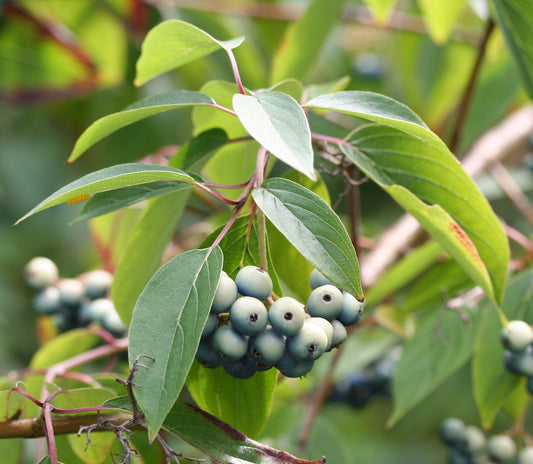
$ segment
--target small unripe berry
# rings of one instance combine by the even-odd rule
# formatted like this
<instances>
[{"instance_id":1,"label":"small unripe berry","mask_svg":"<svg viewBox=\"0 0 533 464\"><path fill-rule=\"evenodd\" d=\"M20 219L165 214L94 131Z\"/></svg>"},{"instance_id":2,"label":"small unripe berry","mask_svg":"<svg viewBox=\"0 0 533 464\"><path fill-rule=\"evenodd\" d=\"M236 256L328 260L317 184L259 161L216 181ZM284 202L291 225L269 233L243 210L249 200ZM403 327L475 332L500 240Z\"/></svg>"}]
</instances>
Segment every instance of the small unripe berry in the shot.
<instances>
[{"instance_id":1,"label":"small unripe berry","mask_svg":"<svg viewBox=\"0 0 533 464\"><path fill-rule=\"evenodd\" d=\"M81 304L84 294L84 287L80 280L76 279L65 278L58 281L57 285L60 295L61 302L66 305L71 306L75 306Z\"/></svg>"},{"instance_id":2,"label":"small unripe berry","mask_svg":"<svg viewBox=\"0 0 533 464\"><path fill-rule=\"evenodd\" d=\"M262 269L255 266L246 266L237 273L235 280L238 290L241 295L254 297L262 301L270 295L273 289L273 283L268 273Z\"/></svg>"},{"instance_id":3,"label":"small unripe berry","mask_svg":"<svg viewBox=\"0 0 533 464\"><path fill-rule=\"evenodd\" d=\"M279 368L280 373L286 377L293 378L303 377L312 370L314 363L312 359L307 361L301 361L295 366L291 368Z\"/></svg>"},{"instance_id":4,"label":"small unripe berry","mask_svg":"<svg viewBox=\"0 0 533 464\"><path fill-rule=\"evenodd\" d=\"M211 338L211 345L214 351L231 360L237 360L246 355L248 348L248 340L231 326L225 325L217 328L214 332Z\"/></svg>"},{"instance_id":5,"label":"small unripe berry","mask_svg":"<svg viewBox=\"0 0 533 464\"><path fill-rule=\"evenodd\" d=\"M127 331L127 327L123 322L116 310L114 309L113 311L109 311L104 314L102 318L102 326L107 330L115 334L122 335Z\"/></svg>"},{"instance_id":6,"label":"small unripe berry","mask_svg":"<svg viewBox=\"0 0 533 464\"><path fill-rule=\"evenodd\" d=\"M274 329L281 334L288 336L296 335L303 325L306 313L303 305L295 299L290 297L281 297L272 304L268 312L268 316L270 323Z\"/></svg>"},{"instance_id":7,"label":"small unripe berry","mask_svg":"<svg viewBox=\"0 0 533 464\"><path fill-rule=\"evenodd\" d=\"M345 326L341 322L337 320L333 320L331 323L333 330L330 349L335 348L342 344L346 340L347 336L347 331Z\"/></svg>"},{"instance_id":8,"label":"small unripe berry","mask_svg":"<svg viewBox=\"0 0 533 464\"><path fill-rule=\"evenodd\" d=\"M313 269L313 270L310 275L309 282L311 289L313 290L321 286L326 285L333 285L331 281L328 279L320 272L316 269Z\"/></svg>"},{"instance_id":9,"label":"small unripe berry","mask_svg":"<svg viewBox=\"0 0 533 464\"><path fill-rule=\"evenodd\" d=\"M329 344L328 337L326 333L319 325L306 320L303 325L302 329L294 336L287 339L287 349L291 356L300 361L305 361L314 360L320 357L326 350Z\"/></svg>"},{"instance_id":10,"label":"small unripe berry","mask_svg":"<svg viewBox=\"0 0 533 464\"><path fill-rule=\"evenodd\" d=\"M79 318L81 323L88 324L94 322L102 324L104 319L108 313L115 312L115 307L113 303L110 299L106 298L99 298L90 302L83 304L80 309L79 314Z\"/></svg>"},{"instance_id":11,"label":"small unripe berry","mask_svg":"<svg viewBox=\"0 0 533 464\"><path fill-rule=\"evenodd\" d=\"M219 313L227 312L231 306L238 298L238 290L234 280L229 277L224 271L222 271L212 304L211 311L218 314Z\"/></svg>"},{"instance_id":12,"label":"small unripe berry","mask_svg":"<svg viewBox=\"0 0 533 464\"><path fill-rule=\"evenodd\" d=\"M326 333L328 342L326 350L327 351L331 350L334 330L332 324L327 320L322 317L311 317L307 318L305 322L315 324L319 326Z\"/></svg>"},{"instance_id":13,"label":"small unripe berry","mask_svg":"<svg viewBox=\"0 0 533 464\"><path fill-rule=\"evenodd\" d=\"M352 295L343 291L343 305L340 313L337 318L341 323L347 327L356 324L361 318L364 313L363 302L358 300Z\"/></svg>"},{"instance_id":14,"label":"small unripe berry","mask_svg":"<svg viewBox=\"0 0 533 464\"><path fill-rule=\"evenodd\" d=\"M90 298L93 299L105 297L111 287L113 280L113 274L105 270L101 269L97 269L90 272L86 274L82 277L82 281L85 289L85 295Z\"/></svg>"},{"instance_id":15,"label":"small unripe berry","mask_svg":"<svg viewBox=\"0 0 533 464\"><path fill-rule=\"evenodd\" d=\"M525 322L521 320L513 320L508 322L506 326L502 328L501 335L501 340L504 347L512 351L523 351L529 344L533 342L533 329Z\"/></svg>"},{"instance_id":16,"label":"small unripe berry","mask_svg":"<svg viewBox=\"0 0 533 464\"><path fill-rule=\"evenodd\" d=\"M33 306L35 310L39 313L44 314L50 314L54 313L58 311L60 307L60 296L59 291L56 287L50 286L40 291L34 296L33 301Z\"/></svg>"},{"instance_id":17,"label":"small unripe berry","mask_svg":"<svg viewBox=\"0 0 533 464\"><path fill-rule=\"evenodd\" d=\"M27 263L24 269L24 277L27 284L35 290L41 290L54 284L58 278L58 269L54 262L48 258L44 257L35 257Z\"/></svg>"},{"instance_id":18,"label":"small unripe berry","mask_svg":"<svg viewBox=\"0 0 533 464\"><path fill-rule=\"evenodd\" d=\"M317 288L310 293L306 306L307 307L307 311L311 316L322 317L329 320L332 320L338 317L342 310L343 304L343 294L338 288L331 285L324 285Z\"/></svg>"},{"instance_id":19,"label":"small unripe berry","mask_svg":"<svg viewBox=\"0 0 533 464\"><path fill-rule=\"evenodd\" d=\"M486 440L485 436L481 430L477 427L473 426L466 426L460 439L458 445L458 449L471 456L483 452L486 446Z\"/></svg>"},{"instance_id":20,"label":"small unripe berry","mask_svg":"<svg viewBox=\"0 0 533 464\"><path fill-rule=\"evenodd\" d=\"M266 308L262 302L256 298L247 296L243 296L235 301L231 307L230 312L230 320L234 328L242 334L245 335L256 335L263 331L267 325L268 321L268 313Z\"/></svg>"},{"instance_id":21,"label":"small unripe berry","mask_svg":"<svg viewBox=\"0 0 533 464\"><path fill-rule=\"evenodd\" d=\"M516 453L516 446L513 440L509 437L505 435L493 435L488 441L487 450L489 455L495 460L499 463L506 463L511 461L514 457Z\"/></svg>"},{"instance_id":22,"label":"small unripe berry","mask_svg":"<svg viewBox=\"0 0 533 464\"><path fill-rule=\"evenodd\" d=\"M517 463L518 464L533 464L533 448L532 446L529 446L522 448L518 454Z\"/></svg>"},{"instance_id":23,"label":"small unripe berry","mask_svg":"<svg viewBox=\"0 0 533 464\"><path fill-rule=\"evenodd\" d=\"M207 320L201 335L201 339L204 339L209 338L216 329L218 327L218 323L219 321L218 316L214 313L210 313L208 316Z\"/></svg>"},{"instance_id":24,"label":"small unripe berry","mask_svg":"<svg viewBox=\"0 0 533 464\"><path fill-rule=\"evenodd\" d=\"M453 446L457 445L465 430L465 425L463 421L457 418L451 417L442 422L440 429L440 436L442 441L449 446Z\"/></svg>"},{"instance_id":25,"label":"small unripe berry","mask_svg":"<svg viewBox=\"0 0 533 464\"><path fill-rule=\"evenodd\" d=\"M264 331L249 339L249 354L257 361L273 364L280 360L285 351L286 343L285 337L277 332L271 327L266 327Z\"/></svg>"}]
</instances>

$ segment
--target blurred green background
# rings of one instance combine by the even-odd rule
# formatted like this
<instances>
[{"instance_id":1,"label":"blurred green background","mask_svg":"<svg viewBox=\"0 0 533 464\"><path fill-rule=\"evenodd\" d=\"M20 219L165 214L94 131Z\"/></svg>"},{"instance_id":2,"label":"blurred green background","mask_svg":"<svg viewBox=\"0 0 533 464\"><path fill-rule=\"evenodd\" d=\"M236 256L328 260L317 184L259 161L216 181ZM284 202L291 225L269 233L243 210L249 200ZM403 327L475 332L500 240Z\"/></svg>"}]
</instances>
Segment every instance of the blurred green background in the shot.
<instances>
[{"instance_id":1,"label":"blurred green background","mask_svg":"<svg viewBox=\"0 0 533 464\"><path fill-rule=\"evenodd\" d=\"M0 374L25 367L37 347L35 315L31 308L31 293L21 277L24 264L36 255L51 257L57 264L62 276L73 276L101 265L87 222L70 225L80 206L61 206L39 214L14 228L15 221L53 191L84 174L113 164L138 160L166 146L182 144L191 134L190 111L177 110L139 122L101 141L82 158L69 166L65 162L78 136L93 120L121 109L141 97L174 88L197 90L207 81L215 79L232 80L232 72L221 51L165 75L137 89L132 84L141 41L149 29L163 19L177 18L192 22L220 40L244 35L247 41L235 51L245 86L255 89L269 86L273 58L289 25L305 11L309 1L206 1L170 2L123 0L22 0L18 2L0 2ZM464 1L445 26L438 26L419 2L345 1L343 13L303 78L304 84L329 82L347 76L349 89L378 91L404 102L445 140L449 140L456 110L474 62L488 12L484 2ZM445 449L438 441L438 424L449 415L460 415L467 423L477 421L467 368L461 370L390 431L384 426L391 411L390 398L375 398L363 409L353 409L344 404L327 404L317 419L306 455L316 460L325 454L329 462L387 464L445 462ZM478 136L526 99L499 30L491 36L457 152L461 156ZM303 382L286 383L277 394L276 406L262 437L271 445L296 452L298 434L304 417L302 407L323 370ZM372 239L401 212L371 184L365 184L361 189L363 235ZM532 226L512 209L489 179L485 182L499 213L528 236ZM532 184L526 163L513 166L518 177ZM333 195L337 193L335 179L330 179Z\"/></svg>"}]
</instances>

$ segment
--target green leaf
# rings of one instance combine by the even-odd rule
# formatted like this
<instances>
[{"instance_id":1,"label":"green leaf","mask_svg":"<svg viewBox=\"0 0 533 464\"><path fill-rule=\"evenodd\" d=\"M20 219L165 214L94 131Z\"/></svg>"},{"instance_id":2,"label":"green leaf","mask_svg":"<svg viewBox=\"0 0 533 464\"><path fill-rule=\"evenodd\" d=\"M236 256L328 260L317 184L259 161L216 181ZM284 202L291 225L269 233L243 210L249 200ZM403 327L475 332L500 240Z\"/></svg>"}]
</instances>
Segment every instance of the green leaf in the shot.
<instances>
[{"instance_id":1,"label":"green leaf","mask_svg":"<svg viewBox=\"0 0 533 464\"><path fill-rule=\"evenodd\" d=\"M321 49L331 30L338 22L344 0L313 0L301 18L289 25L273 58L271 82L277 82L287 78L294 78L299 79L303 78L315 63Z\"/></svg>"},{"instance_id":2,"label":"green leaf","mask_svg":"<svg viewBox=\"0 0 533 464\"><path fill-rule=\"evenodd\" d=\"M180 147L179 151L172 157L169 163L170 166L179 169L186 170L190 172L200 173L203 167L213 153L223 146L227 142L228 138L225 132L219 128L214 128L202 132Z\"/></svg>"},{"instance_id":3,"label":"green leaf","mask_svg":"<svg viewBox=\"0 0 533 464\"><path fill-rule=\"evenodd\" d=\"M228 51L239 46L245 38L241 37L226 41L220 41L214 38L206 32L191 24L178 20L168 20L159 24L149 31L142 45L141 55L137 63L137 71L134 85L140 86L156 76L196 60L220 49Z\"/></svg>"},{"instance_id":4,"label":"green leaf","mask_svg":"<svg viewBox=\"0 0 533 464\"><path fill-rule=\"evenodd\" d=\"M387 23L394 9L394 7L398 0L363 0L363 4L364 3L371 9L373 16L376 22L380 25L385 26Z\"/></svg>"},{"instance_id":5,"label":"green leaf","mask_svg":"<svg viewBox=\"0 0 533 464\"><path fill-rule=\"evenodd\" d=\"M533 28L533 3L529 1L515 0L491 0L496 10L496 20L504 35L509 49L520 72L525 90L528 92L529 96L533 99L533 49L531 46L531 31Z\"/></svg>"},{"instance_id":6,"label":"green leaf","mask_svg":"<svg viewBox=\"0 0 533 464\"><path fill-rule=\"evenodd\" d=\"M0 456L2 456L2 464L18 464L22 462L23 448L23 439L2 439L0 442ZM50 461L43 461L48 463Z\"/></svg>"},{"instance_id":7,"label":"green leaf","mask_svg":"<svg viewBox=\"0 0 533 464\"><path fill-rule=\"evenodd\" d=\"M391 426L396 423L408 412L417 405L470 359L474 347L477 322L480 317L479 310L469 312L469 322L465 321L458 312L450 310L434 311L426 318L418 329L414 337L405 344L402 356L397 366L393 380L393 389L394 407L392 415L388 422Z\"/></svg>"},{"instance_id":8,"label":"green leaf","mask_svg":"<svg viewBox=\"0 0 533 464\"><path fill-rule=\"evenodd\" d=\"M176 229L190 195L190 190L184 190L153 199L146 208L142 217L130 233L130 238L115 271L111 292L111 296L118 313L125 324L129 324L134 306L143 288L153 275L161 263L162 255Z\"/></svg>"},{"instance_id":9,"label":"green leaf","mask_svg":"<svg viewBox=\"0 0 533 464\"><path fill-rule=\"evenodd\" d=\"M97 193L86 202L79 216L72 222L74 223L87 220L127 207L152 198L174 192L178 190L190 189L191 185L185 182L165 181L160 181L138 186L127 187L106 192Z\"/></svg>"},{"instance_id":10,"label":"green leaf","mask_svg":"<svg viewBox=\"0 0 533 464\"><path fill-rule=\"evenodd\" d=\"M500 223L487 201L445 146L431 143L431 137L412 137L395 129L382 126L366 126L353 133L348 144L340 146L348 157L374 181L390 194L402 207L415 216L421 224L453 258L457 260L470 277L486 291L487 295L499 302L501 300L506 279L509 256L509 248L506 236Z\"/></svg>"},{"instance_id":11,"label":"green leaf","mask_svg":"<svg viewBox=\"0 0 533 464\"><path fill-rule=\"evenodd\" d=\"M258 436L270 414L272 406L277 376L277 370L273 369L263 372L257 372L251 378L243 380L237 379L227 374L223 368L208 369L195 362L192 367L187 380L187 386L197 405L201 408L253 438Z\"/></svg>"},{"instance_id":12,"label":"green leaf","mask_svg":"<svg viewBox=\"0 0 533 464\"><path fill-rule=\"evenodd\" d=\"M445 2L437 2L430 0L418 0L429 34L436 44L442 45L446 43L452 30L459 22L460 17L466 5L465 0L448 0Z\"/></svg>"},{"instance_id":13,"label":"green leaf","mask_svg":"<svg viewBox=\"0 0 533 464\"><path fill-rule=\"evenodd\" d=\"M211 98L204 94L199 92L183 90L174 90L144 98L127 107L123 111L105 116L92 123L82 134L76 142L72 152L67 161L72 162L78 158L88 149L102 139L111 134L124 127L153 115L187 106L213 104L214 102Z\"/></svg>"},{"instance_id":14,"label":"green leaf","mask_svg":"<svg viewBox=\"0 0 533 464\"><path fill-rule=\"evenodd\" d=\"M399 102L389 97L376 93L364 91L344 91L331 94L327 94L319 96L306 103L303 107L332 110L350 114L382 124L391 126L415 136L419 136L429 141L432 140L434 144L444 146L444 144L436 135L431 132L420 118L406 106Z\"/></svg>"},{"instance_id":15,"label":"green leaf","mask_svg":"<svg viewBox=\"0 0 533 464\"><path fill-rule=\"evenodd\" d=\"M311 134L307 119L303 110L296 100L289 96L280 92L270 91L265 91L252 96L239 94L233 96L233 107L242 124L252 137L279 159L314 180L315 176L313 166L313 151L311 143Z\"/></svg>"},{"instance_id":16,"label":"green leaf","mask_svg":"<svg viewBox=\"0 0 533 464\"><path fill-rule=\"evenodd\" d=\"M223 255L218 247L213 249L191 250L180 254L162 266L145 287L135 306L129 332L129 351L130 367L134 362L136 357L144 355L154 357L153 361L141 357L141 362L148 366L150 370L141 368L136 372L134 392L139 405L146 417L150 438L154 438L181 391L194 358L216 289L222 268Z\"/></svg>"},{"instance_id":17,"label":"green leaf","mask_svg":"<svg viewBox=\"0 0 533 464\"><path fill-rule=\"evenodd\" d=\"M363 299L357 256L347 232L339 218L326 202L317 195L299 184L283 178L273 178L264 182L262 186L256 189L252 193L254 201L272 223L310 263L330 280L343 289L353 294L359 299Z\"/></svg>"},{"instance_id":18,"label":"green leaf","mask_svg":"<svg viewBox=\"0 0 533 464\"><path fill-rule=\"evenodd\" d=\"M15 225L36 213L64 202L73 201L77 201L82 196L89 195L97 193L126 187L160 181L173 181L193 183L194 179L182 171L169 167L154 164L134 163L126 163L102 169L89 174L63 187L45 199L16 222Z\"/></svg>"},{"instance_id":19,"label":"green leaf","mask_svg":"<svg viewBox=\"0 0 533 464\"><path fill-rule=\"evenodd\" d=\"M309 461L297 458L290 454L267 446L250 439L244 434L213 416L199 409L193 405L177 402L165 421L164 428L168 433L175 435L211 456L217 462L229 464L323 464L324 460Z\"/></svg>"},{"instance_id":20,"label":"green leaf","mask_svg":"<svg viewBox=\"0 0 533 464\"><path fill-rule=\"evenodd\" d=\"M516 394L520 395L519 390L526 396L527 392L521 378L508 372L504 364L504 348L500 341L502 323L495 311L486 312L481 324L472 366L472 374L474 395L481 418L482 427L491 427L498 411L504 406L511 396ZM512 279L507 288L501 308L509 320L520 319L533 324L533 295L532 272L528 271L518 275Z\"/></svg>"},{"instance_id":21,"label":"green leaf","mask_svg":"<svg viewBox=\"0 0 533 464\"><path fill-rule=\"evenodd\" d=\"M25 397L19 393L11 390L5 391L0 391L0 422L12 420L17 417L21 413L22 407Z\"/></svg>"},{"instance_id":22,"label":"green leaf","mask_svg":"<svg viewBox=\"0 0 533 464\"><path fill-rule=\"evenodd\" d=\"M71 448L74 453L87 464L100 464L104 462L108 453L116 438L115 434L110 431L105 433L91 434L91 445L87 447L87 436L84 434L77 435L73 434L68 434L68 440ZM54 396L52 403L56 408L63 409L70 409L97 406L116 395L112 390L101 388L79 388L74 390L63 391ZM79 413L76 415L82 415L88 413ZM77 414L69 414L69 416L73 416ZM104 414L107 412L103 411L100 413Z\"/></svg>"}]
</instances>

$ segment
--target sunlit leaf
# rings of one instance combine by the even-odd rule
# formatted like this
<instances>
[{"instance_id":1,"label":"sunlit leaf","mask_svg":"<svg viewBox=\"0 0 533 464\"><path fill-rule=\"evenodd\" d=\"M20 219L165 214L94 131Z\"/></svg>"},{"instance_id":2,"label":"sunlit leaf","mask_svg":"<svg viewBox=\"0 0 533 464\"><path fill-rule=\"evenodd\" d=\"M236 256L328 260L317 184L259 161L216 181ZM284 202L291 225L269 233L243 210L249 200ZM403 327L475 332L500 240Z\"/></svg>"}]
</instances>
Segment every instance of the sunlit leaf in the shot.
<instances>
[{"instance_id":1,"label":"sunlit leaf","mask_svg":"<svg viewBox=\"0 0 533 464\"><path fill-rule=\"evenodd\" d=\"M154 27L147 35L143 43L140 57L137 63L137 72L135 82L138 86L161 74L198 59L220 49L230 50L237 47L243 42L244 38L240 37L227 41L220 41L214 38L206 32L195 26L186 22L178 20L167 20Z\"/></svg>"}]
</instances>

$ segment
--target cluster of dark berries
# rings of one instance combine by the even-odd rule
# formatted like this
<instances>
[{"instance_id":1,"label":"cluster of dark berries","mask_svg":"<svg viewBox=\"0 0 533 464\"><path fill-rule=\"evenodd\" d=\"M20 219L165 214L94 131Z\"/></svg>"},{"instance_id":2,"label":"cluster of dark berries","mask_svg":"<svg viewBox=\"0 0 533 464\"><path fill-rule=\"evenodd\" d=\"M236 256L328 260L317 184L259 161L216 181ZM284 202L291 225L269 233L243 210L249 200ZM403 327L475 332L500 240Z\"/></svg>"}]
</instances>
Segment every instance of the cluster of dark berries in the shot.
<instances>
[{"instance_id":1,"label":"cluster of dark berries","mask_svg":"<svg viewBox=\"0 0 533 464\"><path fill-rule=\"evenodd\" d=\"M107 297L113 278L112 274L104 270L95 270L81 275L76 278L60 278L56 264L50 259L43 257L35 257L27 263L24 269L24 276L27 283L36 293L33 299L33 307L38 313L51 316L58 331L63 332L76 328L83 327L96 322L116 336L124 336L127 329L115 309L113 302Z\"/></svg>"},{"instance_id":2,"label":"cluster of dark berries","mask_svg":"<svg viewBox=\"0 0 533 464\"><path fill-rule=\"evenodd\" d=\"M516 375L527 377L527 388L530 394L533 394L533 329L526 322L519 320L513 320L508 322L501 332L501 339L502 343L505 348L504 360L507 370Z\"/></svg>"},{"instance_id":3,"label":"cluster of dark berries","mask_svg":"<svg viewBox=\"0 0 533 464\"><path fill-rule=\"evenodd\" d=\"M240 379L250 378L256 372L276 368L286 377L302 377L311 370L315 361L324 353L340 345L347 337L347 327L359 322L363 312L362 303L333 285L315 269L311 275L310 282L312 290L305 306L292 297L282 297L273 302L268 309L264 302L271 294L274 284L266 271L254 266L246 266L239 271L234 280L224 272L221 276L208 319L204 329L196 356L197 361L208 368L222 367L231 375Z\"/></svg>"},{"instance_id":4,"label":"cluster of dark berries","mask_svg":"<svg viewBox=\"0 0 533 464\"><path fill-rule=\"evenodd\" d=\"M339 402L347 404L354 408L362 408L373 398L377 396L390 396L391 392L391 381L397 365L402 353L402 346L397 346L391 350L382 358L363 369L353 372L344 378L334 386L328 400L332 402Z\"/></svg>"},{"instance_id":5,"label":"cluster of dark berries","mask_svg":"<svg viewBox=\"0 0 533 464\"><path fill-rule=\"evenodd\" d=\"M457 418L448 418L441 424L440 433L441 438L444 443L449 446L448 464L533 464L533 447L528 446L524 447L518 451L515 442L509 436L501 434L496 434L488 437L476 426L465 425L463 421Z\"/></svg>"}]
</instances>

